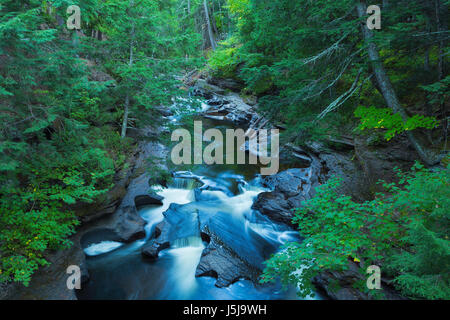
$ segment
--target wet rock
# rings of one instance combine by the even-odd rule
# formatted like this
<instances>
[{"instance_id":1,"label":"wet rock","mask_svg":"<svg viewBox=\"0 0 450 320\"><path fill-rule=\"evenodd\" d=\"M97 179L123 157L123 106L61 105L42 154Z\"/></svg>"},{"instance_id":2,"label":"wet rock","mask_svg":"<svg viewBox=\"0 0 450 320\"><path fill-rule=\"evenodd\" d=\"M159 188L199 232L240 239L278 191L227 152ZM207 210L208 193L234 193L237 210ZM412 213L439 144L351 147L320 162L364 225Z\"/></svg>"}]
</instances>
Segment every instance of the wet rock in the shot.
<instances>
[{"instance_id":1,"label":"wet rock","mask_svg":"<svg viewBox=\"0 0 450 320\"><path fill-rule=\"evenodd\" d=\"M137 197L144 196L150 196L150 187L149 183L150 177L148 173L144 173L135 179L133 179L128 187L127 192L125 196L122 200L121 207L136 206L135 200Z\"/></svg>"},{"instance_id":2,"label":"wet rock","mask_svg":"<svg viewBox=\"0 0 450 320\"><path fill-rule=\"evenodd\" d=\"M196 277L200 277L205 276L217 278L215 285L220 288L229 286L230 285L241 279L246 279L256 281L257 275L252 268L248 267L246 263L237 257L230 251L214 242L211 242L203 252L200 262L196 270Z\"/></svg>"},{"instance_id":3,"label":"wet rock","mask_svg":"<svg viewBox=\"0 0 450 320\"><path fill-rule=\"evenodd\" d=\"M263 262L268 259L271 253L276 251L277 245L269 242L250 229L245 227L241 220L234 219L225 213L219 212L208 220L204 225L201 233L211 240L209 244L203 253L196 271L196 276L212 276L217 278L216 286L221 287L225 287L230 285L240 279L247 279L256 282L260 273L263 268Z\"/></svg>"},{"instance_id":4,"label":"wet rock","mask_svg":"<svg viewBox=\"0 0 450 320\"><path fill-rule=\"evenodd\" d=\"M250 229L246 229L240 221L237 221L223 213L218 213L209 220L202 229L202 234L206 235L211 242L203 252L198 266L196 272L196 277L207 276L211 276L217 278L216 287L226 287L241 279L245 279L250 280L256 283L259 275L263 267L263 263L269 256L269 252L275 252L276 246L268 242Z\"/></svg>"},{"instance_id":5,"label":"wet rock","mask_svg":"<svg viewBox=\"0 0 450 320\"><path fill-rule=\"evenodd\" d=\"M121 207L116 214L116 222L114 230L122 242L128 243L145 237L145 228L146 223L144 219L139 215L135 207Z\"/></svg>"},{"instance_id":6,"label":"wet rock","mask_svg":"<svg viewBox=\"0 0 450 320\"><path fill-rule=\"evenodd\" d=\"M161 251L170 248L170 243L166 241L165 242L160 240L161 241L154 240L152 240L143 246L141 250L142 255L146 258L151 260L155 260L158 258L160 250Z\"/></svg>"},{"instance_id":7,"label":"wet rock","mask_svg":"<svg viewBox=\"0 0 450 320\"><path fill-rule=\"evenodd\" d=\"M168 210L163 213L165 219L155 227L155 238L148 243L142 248L141 252L143 256L152 259L157 259L159 252L170 247L177 241L194 237L201 237L200 230L200 225L199 212L190 206L175 204L171 204Z\"/></svg>"},{"instance_id":8,"label":"wet rock","mask_svg":"<svg viewBox=\"0 0 450 320\"><path fill-rule=\"evenodd\" d=\"M143 206L152 205L163 205L163 203L164 197L160 196L155 193L151 193L153 194L145 195L139 195L135 197L135 206L138 208Z\"/></svg>"},{"instance_id":9,"label":"wet rock","mask_svg":"<svg viewBox=\"0 0 450 320\"><path fill-rule=\"evenodd\" d=\"M220 98L216 96L206 101L206 104L210 106L222 106L227 103L226 102L223 98Z\"/></svg>"},{"instance_id":10,"label":"wet rock","mask_svg":"<svg viewBox=\"0 0 450 320\"><path fill-rule=\"evenodd\" d=\"M308 168L298 169L290 169L272 176L268 176L263 179L263 185L274 190L271 192L266 192L259 194L252 208L267 216L274 221L283 223L292 226L292 219L294 215L293 209L300 207L303 201L310 199L315 193L315 188L319 185L318 174L318 167L312 166Z\"/></svg>"},{"instance_id":11,"label":"wet rock","mask_svg":"<svg viewBox=\"0 0 450 320\"><path fill-rule=\"evenodd\" d=\"M256 117L256 113L252 106L246 104L243 100L238 94L234 93L229 93L221 98L220 103L217 104L210 107L207 112L204 116L210 118L217 120L228 121L240 126L246 129L252 121L253 118Z\"/></svg>"},{"instance_id":12,"label":"wet rock","mask_svg":"<svg viewBox=\"0 0 450 320\"><path fill-rule=\"evenodd\" d=\"M167 233L167 237L170 242L173 242L178 239L183 239L191 237L200 237L200 233L199 214L198 210L193 210L188 206L181 205L177 204L171 204L168 210L164 214L166 224L164 229L162 233Z\"/></svg>"},{"instance_id":13,"label":"wet rock","mask_svg":"<svg viewBox=\"0 0 450 320\"><path fill-rule=\"evenodd\" d=\"M287 198L293 197L301 193L306 196L310 196L315 192L312 190L312 186L315 186L318 182L317 170L313 167L309 167L310 168L291 169L281 172L275 175L265 177L263 180L264 187L265 186L283 194Z\"/></svg>"},{"instance_id":14,"label":"wet rock","mask_svg":"<svg viewBox=\"0 0 450 320\"><path fill-rule=\"evenodd\" d=\"M201 176L196 175L191 172L187 171L182 171L178 172L175 172L171 175L176 178L187 179L191 179L196 181L202 184L198 190L196 194L196 195L200 196L201 191L205 190L214 191L219 191L223 192L227 195L229 196L233 196L233 194L228 188L221 184L211 179Z\"/></svg>"},{"instance_id":15,"label":"wet rock","mask_svg":"<svg viewBox=\"0 0 450 320\"><path fill-rule=\"evenodd\" d=\"M285 198L284 195L278 192L265 192L258 195L257 199L253 205L251 209L257 210L268 217L273 221L280 222L288 225L292 225L293 212L291 211L293 207L289 203Z\"/></svg>"}]
</instances>

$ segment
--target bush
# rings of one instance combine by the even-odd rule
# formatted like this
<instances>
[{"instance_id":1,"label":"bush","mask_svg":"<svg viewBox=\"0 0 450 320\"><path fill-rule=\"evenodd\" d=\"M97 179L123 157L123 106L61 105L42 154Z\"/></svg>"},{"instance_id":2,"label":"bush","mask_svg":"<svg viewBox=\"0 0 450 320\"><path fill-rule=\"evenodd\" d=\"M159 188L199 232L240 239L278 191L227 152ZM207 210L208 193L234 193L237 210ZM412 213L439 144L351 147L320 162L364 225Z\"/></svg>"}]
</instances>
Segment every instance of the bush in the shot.
<instances>
[{"instance_id":1,"label":"bush","mask_svg":"<svg viewBox=\"0 0 450 320\"><path fill-rule=\"evenodd\" d=\"M379 265L385 274L394 277L394 284L402 294L412 298L427 299L450 299L449 274L450 253L449 246L449 201L450 187L449 182L450 172L448 168L436 171L426 170L417 163L409 174L399 172L399 183L383 184L387 192L378 194L375 200L362 203L353 202L350 197L338 194L337 189L341 183L339 179L335 178L318 188L316 196L305 203L303 208L297 209L294 220L305 240L300 243L290 243L266 262L266 267L261 282L270 282L279 277L284 284L293 283L299 285L299 295L304 296L311 294L314 289L310 279L324 270L342 271L349 268L349 258L362 266ZM354 283L356 287L365 288L364 283Z\"/></svg>"}]
</instances>

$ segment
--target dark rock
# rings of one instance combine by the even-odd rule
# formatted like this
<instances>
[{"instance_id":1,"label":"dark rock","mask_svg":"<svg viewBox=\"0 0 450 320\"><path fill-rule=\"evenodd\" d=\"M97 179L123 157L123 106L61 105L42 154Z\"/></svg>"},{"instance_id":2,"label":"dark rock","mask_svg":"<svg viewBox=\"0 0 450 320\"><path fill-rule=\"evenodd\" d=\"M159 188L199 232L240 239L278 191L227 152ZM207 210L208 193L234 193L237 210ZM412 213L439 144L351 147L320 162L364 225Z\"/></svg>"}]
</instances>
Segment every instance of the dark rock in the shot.
<instances>
[{"instance_id":1,"label":"dark rock","mask_svg":"<svg viewBox=\"0 0 450 320\"><path fill-rule=\"evenodd\" d=\"M280 159L282 162L295 164L296 166L300 167L304 167L306 168L311 166L313 162L313 158L306 151L299 147L291 144L288 144L281 148L280 153Z\"/></svg>"},{"instance_id":2,"label":"dark rock","mask_svg":"<svg viewBox=\"0 0 450 320\"><path fill-rule=\"evenodd\" d=\"M141 252L144 257L149 259L151 260L155 260L158 258L160 250L161 251L170 248L170 243L166 241L167 242L161 241L161 238L160 241L154 240L152 240L146 244L142 247Z\"/></svg>"},{"instance_id":3,"label":"dark rock","mask_svg":"<svg viewBox=\"0 0 450 320\"><path fill-rule=\"evenodd\" d=\"M301 193L307 196L311 196L314 192L311 187L314 186L318 183L318 172L312 167L309 168L299 169L290 169L279 173L275 175L265 177L263 181L264 185L283 194L287 198L293 197Z\"/></svg>"},{"instance_id":4,"label":"dark rock","mask_svg":"<svg viewBox=\"0 0 450 320\"><path fill-rule=\"evenodd\" d=\"M312 281L314 285L331 299L336 300L365 300L374 299L371 295L354 288L354 286L357 281L361 281L365 282L366 280L360 272L360 268L359 265L353 262L349 262L349 268L346 270L341 272L331 271L325 271L314 277ZM381 289L379 293L383 294L385 299L392 300L403 300L406 298L399 295L387 282L383 277L381 280Z\"/></svg>"},{"instance_id":5,"label":"dark rock","mask_svg":"<svg viewBox=\"0 0 450 320\"><path fill-rule=\"evenodd\" d=\"M201 237L200 226L199 211L190 206L175 204L171 204L169 208L164 214L164 220L155 227L155 238L148 243L142 248L141 252L144 257L153 259L157 259L158 255L160 251L168 248L178 240L181 240L194 237Z\"/></svg>"},{"instance_id":6,"label":"dark rock","mask_svg":"<svg viewBox=\"0 0 450 320\"><path fill-rule=\"evenodd\" d=\"M221 106L227 103L226 102L223 98L220 98L216 96L206 101L206 105L207 104L211 106Z\"/></svg>"},{"instance_id":7,"label":"dark rock","mask_svg":"<svg viewBox=\"0 0 450 320\"><path fill-rule=\"evenodd\" d=\"M375 193L381 191L381 186L376 183L380 180L392 182L397 179L394 169L396 166L407 171L418 157L409 145L407 139L401 136L394 137L394 141L388 143L381 141L375 144L368 145L366 137L358 136L351 141L345 144L336 145L335 143L328 146L318 142L307 142L304 148L316 156L325 168L324 181L332 176L339 176L343 181L338 193L350 195L355 201L364 201L373 198ZM353 146L352 150L349 149Z\"/></svg>"},{"instance_id":8,"label":"dark rock","mask_svg":"<svg viewBox=\"0 0 450 320\"><path fill-rule=\"evenodd\" d=\"M277 245L269 242L251 229L245 227L241 220L230 218L229 214L221 212L219 212L208 221L202 231L207 234L218 244L225 247L236 256L238 257L247 264L257 270L262 270L264 266L263 263L269 258L271 253L277 249Z\"/></svg>"},{"instance_id":9,"label":"dark rock","mask_svg":"<svg viewBox=\"0 0 450 320\"><path fill-rule=\"evenodd\" d=\"M135 207L121 207L116 215L117 215L116 222L114 230L120 238L121 241L128 243L145 237L145 228L146 223L144 219L139 215Z\"/></svg>"},{"instance_id":10,"label":"dark rock","mask_svg":"<svg viewBox=\"0 0 450 320\"><path fill-rule=\"evenodd\" d=\"M155 193L151 193L153 194L145 195L139 195L135 197L135 206L138 208L143 206L152 205L163 205L163 203L164 197L160 196Z\"/></svg>"},{"instance_id":11,"label":"dark rock","mask_svg":"<svg viewBox=\"0 0 450 320\"><path fill-rule=\"evenodd\" d=\"M278 192L265 192L260 194L259 194L255 202L252 207L252 209L257 210L268 217L273 221L284 223L288 225L292 225L293 214L291 211L293 207L290 206L289 202L285 199L284 195Z\"/></svg>"},{"instance_id":12,"label":"dark rock","mask_svg":"<svg viewBox=\"0 0 450 320\"><path fill-rule=\"evenodd\" d=\"M194 93L199 96L202 96L207 99L210 99L214 97L214 95L224 95L227 91L223 88L207 82L206 80L202 79L198 79L196 82L194 89Z\"/></svg>"},{"instance_id":13,"label":"dark rock","mask_svg":"<svg viewBox=\"0 0 450 320\"><path fill-rule=\"evenodd\" d=\"M133 179L128 187L127 192L125 196L122 200L121 206L124 207L128 207L128 206L132 207L136 206L135 199L140 196L146 196L146 195L150 196L150 187L149 183L150 177L148 173L144 173L135 179Z\"/></svg>"},{"instance_id":14,"label":"dark rock","mask_svg":"<svg viewBox=\"0 0 450 320\"><path fill-rule=\"evenodd\" d=\"M171 204L168 210L164 214L166 226L163 231L167 233L167 237L171 243L172 242L178 239L183 239L191 237L200 237L200 229L199 214L198 210L192 210L188 207L183 205L175 204Z\"/></svg>"},{"instance_id":15,"label":"dark rock","mask_svg":"<svg viewBox=\"0 0 450 320\"><path fill-rule=\"evenodd\" d=\"M277 248L277 245L270 243L265 239L261 237L250 229L246 229L241 222L230 218L227 214L219 212L210 219L205 225L202 230L203 239L207 238L211 241L203 253L196 271L196 276L211 276L217 278L216 287L226 287L241 279L245 279L250 280L256 283L259 275L263 267L263 262L269 258L270 253L275 252Z\"/></svg>"},{"instance_id":16,"label":"dark rock","mask_svg":"<svg viewBox=\"0 0 450 320\"><path fill-rule=\"evenodd\" d=\"M215 243L211 243L203 252L200 262L196 270L196 277L209 276L217 279L215 285L220 288L229 286L230 285L241 279L246 279L256 281L257 275L252 268L249 268L242 260L235 256L232 252L221 246Z\"/></svg>"},{"instance_id":17,"label":"dark rock","mask_svg":"<svg viewBox=\"0 0 450 320\"><path fill-rule=\"evenodd\" d=\"M232 91L239 92L244 86L244 84L233 79L225 79L213 77L212 77L208 79L208 83L224 89L227 89Z\"/></svg>"},{"instance_id":18,"label":"dark rock","mask_svg":"<svg viewBox=\"0 0 450 320\"><path fill-rule=\"evenodd\" d=\"M319 172L318 166L315 165L308 168L300 169L290 169L272 176L268 176L263 179L263 185L274 190L271 192L266 192L259 194L252 208L267 216L274 221L283 223L292 226L292 219L294 215L293 209L301 207L302 202L311 198L315 193L315 189L319 184L318 178Z\"/></svg>"}]
</instances>

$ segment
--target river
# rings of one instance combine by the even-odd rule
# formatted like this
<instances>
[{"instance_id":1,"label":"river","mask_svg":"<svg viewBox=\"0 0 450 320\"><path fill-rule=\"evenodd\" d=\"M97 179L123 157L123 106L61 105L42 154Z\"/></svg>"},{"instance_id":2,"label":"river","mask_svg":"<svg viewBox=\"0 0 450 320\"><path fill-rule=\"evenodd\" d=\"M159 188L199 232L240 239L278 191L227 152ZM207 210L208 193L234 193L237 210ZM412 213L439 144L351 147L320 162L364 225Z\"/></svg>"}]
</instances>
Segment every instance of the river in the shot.
<instances>
[{"instance_id":1,"label":"river","mask_svg":"<svg viewBox=\"0 0 450 320\"><path fill-rule=\"evenodd\" d=\"M181 178L174 178L166 189L155 185L158 195L164 197L163 206L150 206L139 208L139 213L146 222L146 237L130 244L125 244L109 241L97 243L84 249L87 256L86 262L90 275L90 279L77 294L79 299L136 299L143 300L147 299L158 300L162 299L177 300L250 300L285 299L298 299L294 287L282 291L281 284L261 285L245 279L241 279L227 287L221 288L215 286L216 279L212 277L195 277L196 271L203 251L208 244L199 237L193 237L174 242L169 249L161 251L156 261L148 261L141 256L141 249L153 236L156 225L165 219L163 213L168 210L171 204L189 205L209 214L212 219L225 219L225 228L231 228L239 237L240 243L234 248L237 253L249 256L256 261L264 261L284 243L299 240L298 233L283 225L277 225L250 208L259 193L267 190L261 184L258 165L237 165L233 166L219 165L197 165L188 173L197 179ZM209 190L195 191L200 185L198 179L215 186ZM231 126L205 120L209 127L224 129ZM321 298L316 296L309 299Z\"/></svg>"}]
</instances>

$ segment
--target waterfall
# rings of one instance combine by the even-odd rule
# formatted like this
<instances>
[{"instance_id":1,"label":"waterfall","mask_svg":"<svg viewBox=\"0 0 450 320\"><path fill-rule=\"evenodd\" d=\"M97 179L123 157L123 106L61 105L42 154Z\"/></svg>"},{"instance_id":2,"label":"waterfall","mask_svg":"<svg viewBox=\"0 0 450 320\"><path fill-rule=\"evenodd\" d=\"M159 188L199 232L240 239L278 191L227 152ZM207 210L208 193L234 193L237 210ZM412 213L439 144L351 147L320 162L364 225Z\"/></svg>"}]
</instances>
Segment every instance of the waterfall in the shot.
<instances>
[{"instance_id":1,"label":"waterfall","mask_svg":"<svg viewBox=\"0 0 450 320\"><path fill-rule=\"evenodd\" d=\"M175 249L190 247L196 247L194 248L202 247L203 245L202 239L198 236L194 236L186 238L178 239L177 239L172 243L172 247Z\"/></svg>"},{"instance_id":2,"label":"waterfall","mask_svg":"<svg viewBox=\"0 0 450 320\"><path fill-rule=\"evenodd\" d=\"M187 299L197 288L198 284L195 276L197 265L199 264L202 253L205 247L204 247L201 237L191 237L187 238L174 240L173 249L168 250L168 254L174 259L170 280L168 284L172 290L174 299Z\"/></svg>"},{"instance_id":3,"label":"waterfall","mask_svg":"<svg viewBox=\"0 0 450 320\"><path fill-rule=\"evenodd\" d=\"M179 178L173 178L170 184L170 188L192 190L196 188L201 186L201 183L193 179Z\"/></svg>"}]
</instances>

